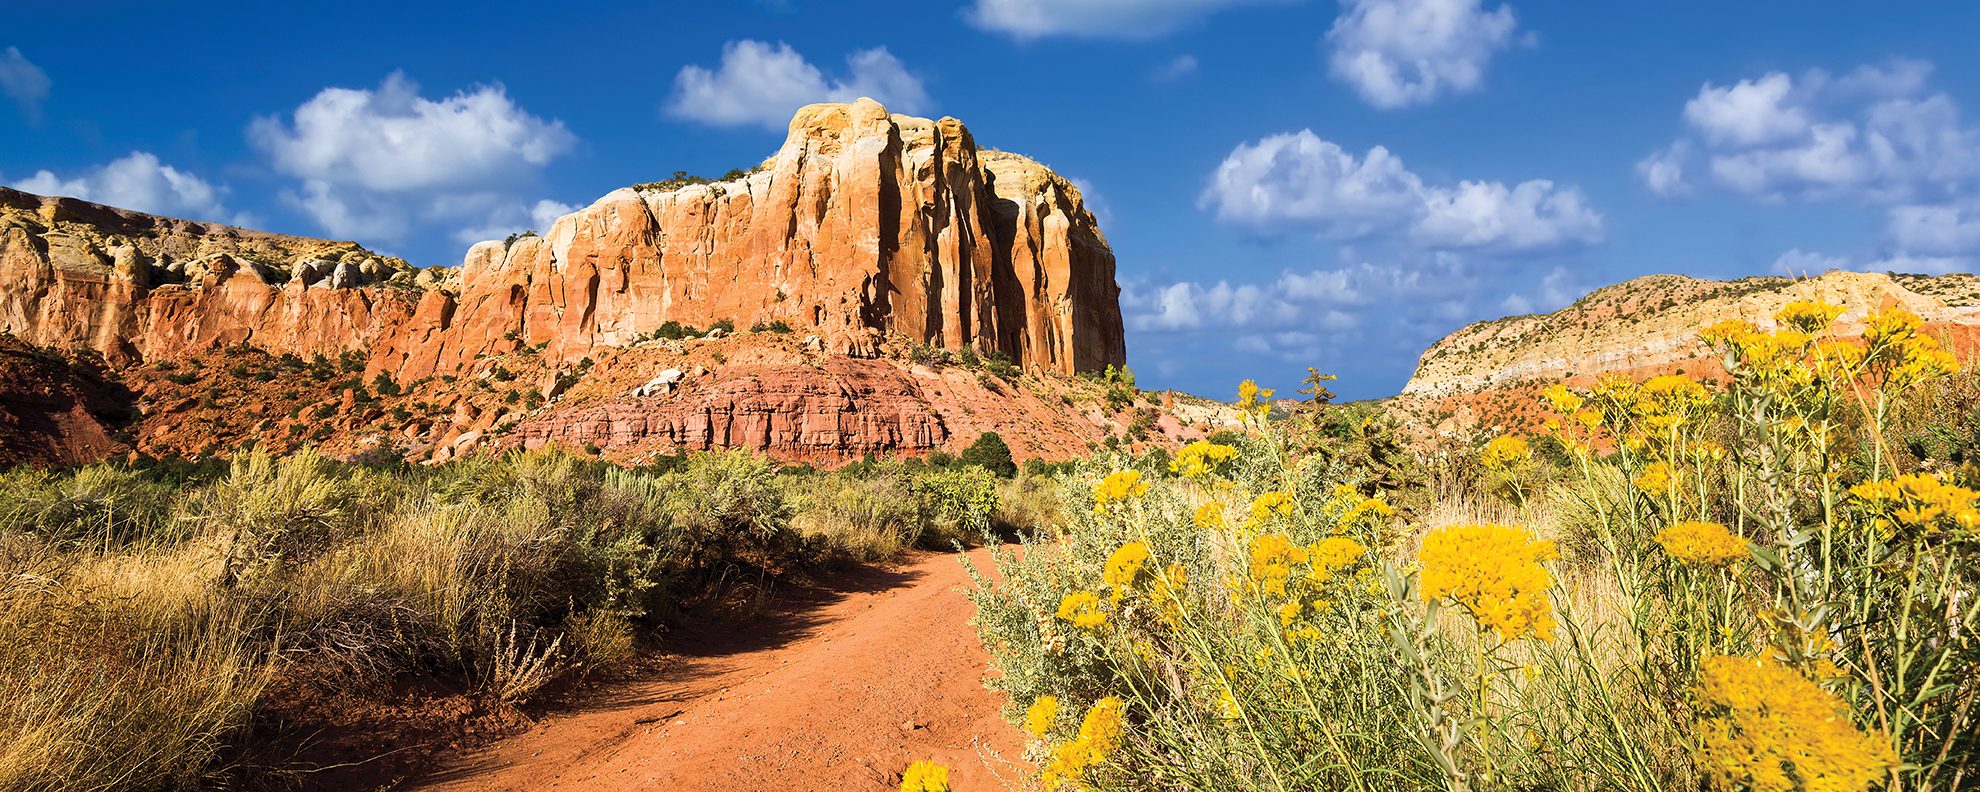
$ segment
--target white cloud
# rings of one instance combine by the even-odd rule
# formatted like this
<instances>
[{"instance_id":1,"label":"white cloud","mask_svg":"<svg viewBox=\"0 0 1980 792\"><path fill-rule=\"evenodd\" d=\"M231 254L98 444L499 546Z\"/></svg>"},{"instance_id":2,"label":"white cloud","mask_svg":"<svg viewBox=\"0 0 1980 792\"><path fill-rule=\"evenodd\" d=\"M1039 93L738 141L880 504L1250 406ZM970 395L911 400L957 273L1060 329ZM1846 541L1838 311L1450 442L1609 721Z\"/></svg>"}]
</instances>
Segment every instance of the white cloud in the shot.
<instances>
[{"instance_id":1,"label":"white cloud","mask_svg":"<svg viewBox=\"0 0 1980 792\"><path fill-rule=\"evenodd\" d=\"M667 112L678 117L718 126L758 125L773 129L785 129L794 111L807 104L825 101L848 102L864 97L875 99L896 112L920 113L931 103L921 80L883 47L858 51L848 56L846 77L830 80L788 44L743 40L724 44L720 65L713 70L694 65L684 66L676 76L674 93Z\"/></svg>"},{"instance_id":2,"label":"white cloud","mask_svg":"<svg viewBox=\"0 0 1980 792\"><path fill-rule=\"evenodd\" d=\"M1930 92L1931 63L1900 59L1886 64L1860 67L1838 78L1816 69L1795 77L1776 71L1723 87L1707 82L1682 112L1690 133L1638 164L1638 175L1652 192L1666 196L1683 194L1694 185L1684 179L1691 160L1702 160L1711 186L1761 201L1849 201L1888 208L1886 232L1892 249L1862 268L1938 271L1962 266L1980 251L1980 211L1970 197L1980 190L1980 129L1966 124L1950 95ZM1785 254L1775 267L1810 271L1850 265L1849 260L1794 251Z\"/></svg>"},{"instance_id":3,"label":"white cloud","mask_svg":"<svg viewBox=\"0 0 1980 792\"><path fill-rule=\"evenodd\" d=\"M577 140L560 121L540 118L519 107L499 85L481 86L436 100L420 95L419 85L395 71L376 89L326 88L296 109L290 118L266 117L254 119L247 134L251 142L268 156L275 170L300 180L287 196L333 235L398 241L413 230L414 222L441 222L485 215L496 207L516 202L514 194L534 180L547 163L571 149Z\"/></svg>"},{"instance_id":4,"label":"white cloud","mask_svg":"<svg viewBox=\"0 0 1980 792\"><path fill-rule=\"evenodd\" d=\"M1173 31L1224 8L1277 0L975 0L964 16L977 28L1006 34L1023 41L1053 36L1100 38L1149 38Z\"/></svg>"},{"instance_id":5,"label":"white cloud","mask_svg":"<svg viewBox=\"0 0 1980 792\"><path fill-rule=\"evenodd\" d=\"M1168 82L1178 80L1196 73L1199 68L1199 61L1194 55L1184 54L1176 57L1159 68L1152 74L1152 78L1159 82Z\"/></svg>"},{"instance_id":6,"label":"white cloud","mask_svg":"<svg viewBox=\"0 0 1980 792\"><path fill-rule=\"evenodd\" d=\"M1771 142L1800 134L1809 128L1806 112L1789 96L1793 89L1792 81L1786 74L1775 72L1756 80L1743 80L1732 86L1721 88L1708 83L1685 106L1684 115L1691 125L1715 142L1751 145Z\"/></svg>"},{"instance_id":7,"label":"white cloud","mask_svg":"<svg viewBox=\"0 0 1980 792\"><path fill-rule=\"evenodd\" d=\"M1683 116L1691 133L1639 164L1639 175L1653 191L1668 195L1679 170L1672 152L1701 151L1714 184L1729 191L1767 200L1856 198L1876 203L1918 203L1970 192L1980 185L1980 131L1963 125L1957 105L1947 94L1925 94L1930 64L1902 59L1885 66L1865 66L1837 79L1817 69L1796 78L1779 71L1725 86L1706 83L1684 107Z\"/></svg>"},{"instance_id":8,"label":"white cloud","mask_svg":"<svg viewBox=\"0 0 1980 792\"><path fill-rule=\"evenodd\" d=\"M1510 5L1486 10L1480 0L1343 0L1343 10L1326 36L1332 74L1349 85L1368 103L1385 110L1426 103L1444 94L1471 91L1481 86L1485 70L1496 53L1514 44L1516 21Z\"/></svg>"},{"instance_id":9,"label":"white cloud","mask_svg":"<svg viewBox=\"0 0 1980 792\"><path fill-rule=\"evenodd\" d=\"M466 245L488 240L502 239L512 234L530 231L545 235L558 218L576 211L579 207L547 199L541 199L530 205L505 205L490 214L485 223L459 229L453 236L456 241Z\"/></svg>"},{"instance_id":10,"label":"white cloud","mask_svg":"<svg viewBox=\"0 0 1980 792\"><path fill-rule=\"evenodd\" d=\"M60 177L48 170L42 170L30 177L12 184L17 189L36 194L65 196L148 213L214 221L229 219L221 199L225 191L190 173L165 164L150 152L136 151L126 156L68 178Z\"/></svg>"},{"instance_id":11,"label":"white cloud","mask_svg":"<svg viewBox=\"0 0 1980 792\"><path fill-rule=\"evenodd\" d=\"M1980 250L1980 203L1899 206L1891 209L1888 227L1894 243L1902 250L1931 255L1939 255Z\"/></svg>"},{"instance_id":12,"label":"white cloud","mask_svg":"<svg viewBox=\"0 0 1980 792\"><path fill-rule=\"evenodd\" d=\"M49 95L52 84L45 72L27 59L16 47L10 46L0 53L0 91L19 105L30 121L38 123L41 117L43 103Z\"/></svg>"},{"instance_id":13,"label":"white cloud","mask_svg":"<svg viewBox=\"0 0 1980 792\"><path fill-rule=\"evenodd\" d=\"M1452 186L1428 185L1383 146L1373 147L1361 158L1304 130L1238 146L1217 169L1198 203L1223 221L1266 233L1305 229L1339 241L1379 236L1419 250L1471 250L1492 253L1528 252L1576 247L1601 241L1603 217L1588 207L1578 191L1540 178L1509 186L1500 182L1464 181Z\"/></svg>"},{"instance_id":14,"label":"white cloud","mask_svg":"<svg viewBox=\"0 0 1980 792\"><path fill-rule=\"evenodd\" d=\"M1691 148L1689 142L1680 140L1640 161L1637 165L1638 175L1652 192L1662 197L1675 197L1690 194L1691 188L1685 177L1685 163L1689 156Z\"/></svg>"}]
</instances>

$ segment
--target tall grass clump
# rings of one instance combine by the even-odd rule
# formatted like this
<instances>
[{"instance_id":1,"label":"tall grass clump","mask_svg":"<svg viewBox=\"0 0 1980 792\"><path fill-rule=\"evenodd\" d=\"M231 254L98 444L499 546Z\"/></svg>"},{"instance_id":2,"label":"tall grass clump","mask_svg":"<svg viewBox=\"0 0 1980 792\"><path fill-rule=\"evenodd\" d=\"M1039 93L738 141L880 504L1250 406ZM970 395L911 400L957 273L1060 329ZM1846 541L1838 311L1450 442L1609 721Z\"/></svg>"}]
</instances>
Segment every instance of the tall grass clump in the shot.
<instances>
[{"instance_id":1,"label":"tall grass clump","mask_svg":"<svg viewBox=\"0 0 1980 792\"><path fill-rule=\"evenodd\" d=\"M1829 334L1841 308L1807 301L1784 308L1771 331L1731 322L1704 333L1728 374L1710 383L1680 374L1548 389L1544 400L1556 415L1541 438L1493 437L1432 483L1395 462L1395 443L1371 424L1343 427L1315 378L1312 400L1285 420L1267 417L1270 393L1246 382L1238 400L1250 430L1238 442L1191 444L1165 468L1117 458L1065 477L1069 525L996 557L1002 581L979 580L977 624L1048 789L1962 789L1977 783L1980 731L1980 519L1972 467L1898 438L1962 436L1909 422L1943 413L1917 401L1966 374L1899 308L1869 314L1861 341Z\"/></svg>"},{"instance_id":2,"label":"tall grass clump","mask_svg":"<svg viewBox=\"0 0 1980 792\"><path fill-rule=\"evenodd\" d=\"M135 469L107 464L64 471L0 470L0 790L186 789L228 786L243 777L232 765L253 755L248 724L271 709L263 694L273 684L311 688L331 707L343 696L378 696L394 679L424 677L447 681L500 704L521 703L562 680L624 666L670 618L688 610L758 603L771 586L816 565L828 555L801 527L835 511L901 543L870 547L860 558L881 560L946 518L973 526L995 507L994 485L987 504L925 475L901 478L897 490L835 474L818 474L822 487L794 481L767 459L743 452L695 454L665 474L626 470L556 450L463 461L433 469L368 467L304 452L280 459L253 453L209 469ZM908 492L906 515L877 511ZM816 493L863 492L818 504Z\"/></svg>"}]
</instances>

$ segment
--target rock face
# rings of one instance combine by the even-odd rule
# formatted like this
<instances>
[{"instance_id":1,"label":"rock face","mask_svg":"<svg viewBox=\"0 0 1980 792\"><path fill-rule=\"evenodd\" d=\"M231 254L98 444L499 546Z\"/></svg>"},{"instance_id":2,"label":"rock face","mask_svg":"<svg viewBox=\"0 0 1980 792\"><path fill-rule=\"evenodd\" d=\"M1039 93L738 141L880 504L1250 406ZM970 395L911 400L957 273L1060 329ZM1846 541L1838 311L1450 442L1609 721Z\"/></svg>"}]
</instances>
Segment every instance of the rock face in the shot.
<instances>
[{"instance_id":1,"label":"rock face","mask_svg":"<svg viewBox=\"0 0 1980 792\"><path fill-rule=\"evenodd\" d=\"M417 458L437 460L485 449L552 443L622 452L744 447L788 458L829 459L948 448L994 428L1018 451L1056 459L1082 452L1112 424L1074 407L1063 376L1125 363L1113 255L1076 187L1038 163L1014 154L979 150L962 122L893 115L871 100L800 109L780 150L751 173L715 183L692 179L626 187L556 221L547 232L476 244L459 267L417 268L350 243L272 234L162 217L0 188L0 332L33 348L93 352L132 381L141 418L116 428L140 454L221 453L250 441L268 447L369 448L385 442ZM63 435L100 405L72 409L52 390L33 403L77 419L36 421L37 437ZM969 356L932 354L922 346L1007 358L1015 367L970 368ZM88 443L110 449L109 432L98 427ZM690 338L677 325L709 328Z\"/></svg>"},{"instance_id":2,"label":"rock face","mask_svg":"<svg viewBox=\"0 0 1980 792\"><path fill-rule=\"evenodd\" d=\"M1023 156L979 151L962 122L891 115L875 101L814 105L798 111L784 146L755 172L736 180L674 187L651 185L621 189L556 222L545 236L477 244L466 257L458 306L447 320L456 337L432 360L424 343L387 351L407 356L393 367L410 372L454 368L475 355L500 350L511 331L525 344L546 344L553 359L574 359L594 347L624 345L670 321L703 327L727 319L742 327L777 321L825 336L839 352L853 349L862 331L879 330L938 347L1004 354L1027 370L1065 373L1097 370L1125 359L1113 257L1075 186Z\"/></svg>"},{"instance_id":3,"label":"rock face","mask_svg":"<svg viewBox=\"0 0 1980 792\"><path fill-rule=\"evenodd\" d=\"M411 379L459 371L479 357L540 345L554 361L576 361L595 348L627 345L671 322L704 327L726 319L741 327L777 322L818 335L835 351L871 354L876 332L942 348L1004 354L1025 370L1061 374L1096 370L1125 360L1113 256L1075 187L1043 166L1017 155L979 151L962 122L892 115L872 100L800 109L783 147L752 174L727 182L623 188L555 222L547 234L474 245L460 268L420 270L347 243L276 235L145 215L72 200L0 190L0 330L41 346L94 349L117 363L176 356L245 342L277 353L367 352L371 371Z\"/></svg>"},{"instance_id":4,"label":"rock face","mask_svg":"<svg viewBox=\"0 0 1980 792\"><path fill-rule=\"evenodd\" d=\"M1556 313L1505 318L1466 326L1428 348L1403 392L1407 396L1440 396L1476 392L1527 382L1590 377L1609 372L1654 371L1690 364L1695 370L1717 365L1696 337L1703 328L1725 319L1743 319L1767 328L1774 327L1773 315L1790 301L1817 298L1845 307L1834 329L1844 337L1859 334L1864 315L1894 304L1920 315L1931 329L1949 337L1948 349L1966 360L1980 327L1980 278L1965 273L1935 277L1833 271L1816 278L1757 277L1722 283L1671 275L1648 276L1598 290Z\"/></svg>"},{"instance_id":5,"label":"rock face","mask_svg":"<svg viewBox=\"0 0 1980 792\"><path fill-rule=\"evenodd\" d=\"M1638 379L1677 371L1708 378L1723 373L1722 363L1697 338L1702 329L1725 319L1740 319L1773 329L1773 315L1792 300L1818 298L1846 308L1832 329L1843 338L1860 334L1866 314L1895 304L1923 317L1927 330L1961 361L1980 357L1980 278L1965 273L1941 276L1889 275L1835 271L1807 280L1760 276L1722 283L1671 275L1648 276L1598 290L1553 314L1511 317L1469 325L1428 348L1402 394L1388 403L1404 424L1424 433L1462 434L1489 420L1499 432L1537 428L1547 416L1539 405L1539 391L1558 380L1585 387L1603 375L1618 374Z\"/></svg>"}]
</instances>

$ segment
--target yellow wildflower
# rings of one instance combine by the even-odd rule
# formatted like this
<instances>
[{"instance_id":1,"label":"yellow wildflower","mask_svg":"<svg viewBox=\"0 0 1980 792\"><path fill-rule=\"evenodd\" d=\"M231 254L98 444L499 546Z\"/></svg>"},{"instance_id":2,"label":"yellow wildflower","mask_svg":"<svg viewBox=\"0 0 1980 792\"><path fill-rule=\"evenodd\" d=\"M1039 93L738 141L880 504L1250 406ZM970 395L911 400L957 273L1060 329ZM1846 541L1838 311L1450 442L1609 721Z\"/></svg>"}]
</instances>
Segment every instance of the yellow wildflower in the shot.
<instances>
[{"instance_id":1,"label":"yellow wildflower","mask_svg":"<svg viewBox=\"0 0 1980 792\"><path fill-rule=\"evenodd\" d=\"M1090 592L1080 591L1070 593L1064 596L1057 611L1057 616L1070 622L1079 629L1096 630L1106 624L1108 616L1100 607L1100 597Z\"/></svg>"},{"instance_id":2,"label":"yellow wildflower","mask_svg":"<svg viewBox=\"0 0 1980 792\"><path fill-rule=\"evenodd\" d=\"M1894 480L1866 482L1851 488L1850 494L1855 507L1877 518L1877 527L1887 531L1897 525L1928 535L1951 529L1965 533L1980 532L1980 492L1946 483L1931 474L1907 474Z\"/></svg>"},{"instance_id":3,"label":"yellow wildflower","mask_svg":"<svg viewBox=\"0 0 1980 792\"><path fill-rule=\"evenodd\" d=\"M1645 398L1638 408L1647 414L1660 415L1688 416L1706 405L1710 400L1710 394L1704 386L1685 374L1672 374L1654 377L1645 382L1641 388Z\"/></svg>"},{"instance_id":4,"label":"yellow wildflower","mask_svg":"<svg viewBox=\"0 0 1980 792\"><path fill-rule=\"evenodd\" d=\"M1143 496L1150 486L1136 469L1112 472L1095 488L1094 496L1096 513L1105 514L1114 506L1125 502L1131 498Z\"/></svg>"},{"instance_id":5,"label":"yellow wildflower","mask_svg":"<svg viewBox=\"0 0 1980 792\"><path fill-rule=\"evenodd\" d=\"M949 767L927 760L913 762L903 774L902 782L899 788L901 792L951 792L948 780Z\"/></svg>"},{"instance_id":6,"label":"yellow wildflower","mask_svg":"<svg viewBox=\"0 0 1980 792\"><path fill-rule=\"evenodd\" d=\"M1273 389L1261 389L1254 380L1246 379L1240 383L1237 407L1247 420L1263 420L1271 409L1270 401L1275 392Z\"/></svg>"},{"instance_id":7,"label":"yellow wildflower","mask_svg":"<svg viewBox=\"0 0 1980 792\"><path fill-rule=\"evenodd\" d=\"M1097 701L1086 714L1076 738L1056 747L1041 773L1041 779L1046 789L1054 789L1064 785L1081 786L1089 769L1102 763L1120 747L1124 727L1123 714L1125 705L1120 699L1110 696Z\"/></svg>"},{"instance_id":8,"label":"yellow wildflower","mask_svg":"<svg viewBox=\"0 0 1980 792\"><path fill-rule=\"evenodd\" d=\"M1255 591L1279 597L1287 597L1287 587L1294 565L1305 563L1308 557L1305 551L1294 544L1283 534L1273 533L1259 536L1250 543L1248 571L1249 582Z\"/></svg>"},{"instance_id":9,"label":"yellow wildflower","mask_svg":"<svg viewBox=\"0 0 1980 792\"><path fill-rule=\"evenodd\" d=\"M1036 698L1027 710L1024 729L1035 738L1042 739L1048 735L1057 718L1059 702L1055 696L1046 695Z\"/></svg>"},{"instance_id":10,"label":"yellow wildflower","mask_svg":"<svg viewBox=\"0 0 1980 792\"><path fill-rule=\"evenodd\" d=\"M1304 603L1299 600L1295 599L1280 606L1277 612L1282 626L1291 626L1294 621L1298 620L1304 609Z\"/></svg>"},{"instance_id":11,"label":"yellow wildflower","mask_svg":"<svg viewBox=\"0 0 1980 792\"><path fill-rule=\"evenodd\" d=\"M1220 691L1217 706L1219 716L1226 721L1236 721L1242 719L1242 711L1239 704L1230 689L1226 687Z\"/></svg>"},{"instance_id":12,"label":"yellow wildflower","mask_svg":"<svg viewBox=\"0 0 1980 792\"><path fill-rule=\"evenodd\" d=\"M1199 440L1186 445L1171 463L1171 471L1186 478L1197 479L1204 478L1214 474L1237 457L1237 449L1231 446L1213 443L1206 440Z\"/></svg>"},{"instance_id":13,"label":"yellow wildflower","mask_svg":"<svg viewBox=\"0 0 1980 792\"><path fill-rule=\"evenodd\" d=\"M1421 591L1427 602L1447 597L1466 609L1482 629L1496 629L1503 640L1515 640L1530 636L1550 641L1554 620L1547 592L1553 582L1542 562L1558 557L1553 542L1536 540L1523 526L1485 524L1455 526L1426 534L1419 554Z\"/></svg>"},{"instance_id":14,"label":"yellow wildflower","mask_svg":"<svg viewBox=\"0 0 1980 792\"><path fill-rule=\"evenodd\" d=\"M1585 403L1585 399L1579 394L1570 389L1566 385L1557 383L1544 390L1542 395L1553 410L1561 414L1570 415L1579 410Z\"/></svg>"},{"instance_id":15,"label":"yellow wildflower","mask_svg":"<svg viewBox=\"0 0 1980 792\"><path fill-rule=\"evenodd\" d=\"M1341 571L1355 566L1366 558L1368 548L1351 538L1337 536L1324 539L1310 546L1307 551L1309 562L1313 568L1312 577L1316 584L1324 584Z\"/></svg>"},{"instance_id":16,"label":"yellow wildflower","mask_svg":"<svg viewBox=\"0 0 1980 792\"><path fill-rule=\"evenodd\" d=\"M1197 528L1207 531L1221 530L1226 527L1223 504L1213 501L1204 503L1195 510L1193 517L1193 522Z\"/></svg>"},{"instance_id":17,"label":"yellow wildflower","mask_svg":"<svg viewBox=\"0 0 1980 792\"><path fill-rule=\"evenodd\" d=\"M1480 454L1479 461L1486 468L1497 472L1508 473L1515 472L1528 466L1531 461L1531 450L1527 441L1521 438L1509 436L1500 436L1488 442Z\"/></svg>"},{"instance_id":18,"label":"yellow wildflower","mask_svg":"<svg viewBox=\"0 0 1980 792\"><path fill-rule=\"evenodd\" d=\"M1249 519L1254 527L1268 524L1274 517L1291 515L1296 504L1288 493L1278 491L1268 491L1258 496L1249 507Z\"/></svg>"},{"instance_id":19,"label":"yellow wildflower","mask_svg":"<svg viewBox=\"0 0 1980 792\"><path fill-rule=\"evenodd\" d=\"M1103 580L1112 590L1113 601L1118 602L1133 590L1150 556L1150 551L1144 543L1136 541L1127 543L1115 551L1106 563L1103 573Z\"/></svg>"},{"instance_id":20,"label":"yellow wildflower","mask_svg":"<svg viewBox=\"0 0 1980 792\"><path fill-rule=\"evenodd\" d=\"M1657 461L1644 467L1633 481L1634 485L1644 493L1660 498L1667 497L1678 486L1678 476L1676 471L1665 462Z\"/></svg>"},{"instance_id":21,"label":"yellow wildflower","mask_svg":"<svg viewBox=\"0 0 1980 792\"><path fill-rule=\"evenodd\" d=\"M1655 540L1668 554L1682 563L1698 566L1721 566L1748 556L1747 541L1733 534L1724 524L1712 522L1681 522L1667 528L1655 535Z\"/></svg>"},{"instance_id":22,"label":"yellow wildflower","mask_svg":"<svg viewBox=\"0 0 1980 792\"><path fill-rule=\"evenodd\" d=\"M1828 327L1833 321L1843 313L1843 307L1818 300L1797 300L1786 305L1774 315L1775 321L1807 333L1817 333Z\"/></svg>"},{"instance_id":23,"label":"yellow wildflower","mask_svg":"<svg viewBox=\"0 0 1980 792\"><path fill-rule=\"evenodd\" d=\"M1702 662L1699 698L1708 714L1700 724L1700 760L1706 771L1730 788L1744 786L1760 792L1787 792L1791 790L1865 790L1885 777L1899 760L1884 734L1865 734L1850 722L1847 705L1809 679L1769 657L1747 658L1716 656Z\"/></svg>"}]
</instances>

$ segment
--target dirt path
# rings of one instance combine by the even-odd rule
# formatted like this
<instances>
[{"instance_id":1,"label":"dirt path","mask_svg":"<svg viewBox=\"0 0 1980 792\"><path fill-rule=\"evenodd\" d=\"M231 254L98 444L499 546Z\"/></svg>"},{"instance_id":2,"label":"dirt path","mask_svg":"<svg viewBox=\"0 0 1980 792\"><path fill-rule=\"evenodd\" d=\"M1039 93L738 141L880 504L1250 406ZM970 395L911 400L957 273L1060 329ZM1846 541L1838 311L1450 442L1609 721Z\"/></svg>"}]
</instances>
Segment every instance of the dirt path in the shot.
<instances>
[{"instance_id":1,"label":"dirt path","mask_svg":"<svg viewBox=\"0 0 1980 792\"><path fill-rule=\"evenodd\" d=\"M862 570L792 598L761 619L741 624L697 625L670 632L666 643L682 658L657 676L602 689L583 709L547 718L522 734L449 762L412 788L469 792L504 790L689 790L727 789L856 790L891 788L909 761L930 758L952 766L951 782L959 792L1021 788L1023 735L997 715L1003 697L983 687L984 652L966 621L973 611L963 592L971 583L953 553L919 553L890 568ZM976 552L979 569L989 567L986 554Z\"/></svg>"}]
</instances>

